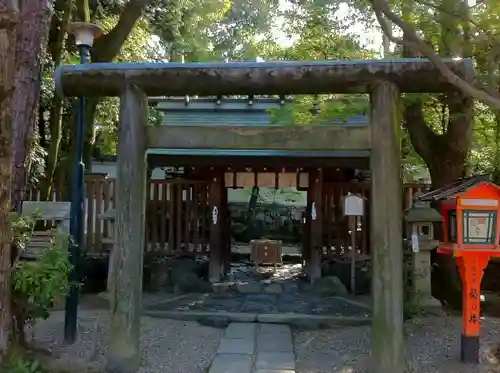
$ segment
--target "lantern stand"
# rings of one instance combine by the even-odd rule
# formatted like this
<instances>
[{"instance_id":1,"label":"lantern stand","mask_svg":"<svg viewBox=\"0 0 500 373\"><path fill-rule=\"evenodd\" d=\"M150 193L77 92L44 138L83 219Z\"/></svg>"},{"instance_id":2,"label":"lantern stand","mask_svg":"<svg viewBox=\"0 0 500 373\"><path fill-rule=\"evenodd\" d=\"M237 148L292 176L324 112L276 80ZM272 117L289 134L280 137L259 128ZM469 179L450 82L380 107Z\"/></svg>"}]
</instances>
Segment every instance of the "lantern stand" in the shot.
<instances>
[{"instance_id":1,"label":"lantern stand","mask_svg":"<svg viewBox=\"0 0 500 373\"><path fill-rule=\"evenodd\" d=\"M76 139L75 137L76 148L71 184L71 207L70 234L72 238L69 246L70 250L70 261L72 268L69 275L70 289L66 302L65 317L65 343L72 344L76 341L79 286L80 276L79 270L80 254L80 250L83 245L84 217L84 202L85 198L84 189L84 165L83 160L84 134L84 128L85 98L80 96L77 114ZM102 32L99 26L90 23L82 22L74 22L69 25L68 32L72 34L75 38L75 43L79 51L81 64L87 63L91 48L95 39L101 36Z\"/></svg>"},{"instance_id":2,"label":"lantern stand","mask_svg":"<svg viewBox=\"0 0 500 373\"><path fill-rule=\"evenodd\" d=\"M357 230L357 225L358 217L362 217L364 214L364 210L365 198L359 195L350 193L344 197L344 207L343 211L345 216L349 217L349 224L351 232L351 261L350 284L350 288L352 295L356 295L356 284L357 250L356 238Z\"/></svg>"},{"instance_id":3,"label":"lantern stand","mask_svg":"<svg viewBox=\"0 0 500 373\"><path fill-rule=\"evenodd\" d=\"M462 283L462 325L461 348L461 360L466 363L479 363L480 336L480 307L481 297L480 286L484 271L491 257L500 257L500 226L498 217L500 213L500 187L480 177L476 177L463 180L421 196L420 201L439 201L443 220L443 240L439 243L438 254L453 255L456 259Z\"/></svg>"},{"instance_id":4,"label":"lantern stand","mask_svg":"<svg viewBox=\"0 0 500 373\"><path fill-rule=\"evenodd\" d=\"M431 251L438 247L439 241L435 239L434 226L434 222L442 222L442 216L438 211L430 207L430 203L419 201L417 195L411 208L405 210L405 216L407 235L407 239L411 243L412 255L412 294L418 300L418 304L427 312L440 314L442 311L442 303L432 296L431 283Z\"/></svg>"},{"instance_id":5,"label":"lantern stand","mask_svg":"<svg viewBox=\"0 0 500 373\"><path fill-rule=\"evenodd\" d=\"M462 282L462 309L463 331L461 337L461 361L468 363L479 363L480 339L479 341L480 329L480 301L480 292L481 281L485 270L490 259L490 255L486 254L479 254L472 253L472 255L464 254L457 256L456 260Z\"/></svg>"}]
</instances>

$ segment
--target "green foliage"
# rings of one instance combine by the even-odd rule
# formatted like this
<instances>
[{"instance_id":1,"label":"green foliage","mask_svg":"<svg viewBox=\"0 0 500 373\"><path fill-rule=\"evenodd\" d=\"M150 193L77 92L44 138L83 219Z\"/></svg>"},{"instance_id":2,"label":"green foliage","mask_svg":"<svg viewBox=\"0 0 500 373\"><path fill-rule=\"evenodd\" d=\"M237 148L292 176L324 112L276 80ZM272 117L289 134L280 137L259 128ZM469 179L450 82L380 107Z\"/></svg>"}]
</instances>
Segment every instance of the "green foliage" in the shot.
<instances>
[{"instance_id":1,"label":"green foliage","mask_svg":"<svg viewBox=\"0 0 500 373\"><path fill-rule=\"evenodd\" d=\"M286 104L281 108L274 108L269 110L271 118L273 124L298 124L302 125L323 124L342 124L357 116L368 116L369 102L367 98L363 95L320 95L318 96L304 95L294 97L293 101Z\"/></svg>"},{"instance_id":2,"label":"green foliage","mask_svg":"<svg viewBox=\"0 0 500 373\"><path fill-rule=\"evenodd\" d=\"M145 10L144 15L135 25L117 57L116 61L179 61L182 55L187 61L246 60L262 57L267 60L365 59L379 57L380 46L366 46L367 35L377 41L379 37L371 3L365 0L350 0L341 2L337 0L208 0L200 3L192 0L152 0ZM413 24L418 33L443 55L472 56L480 83L497 82L494 90L498 90L500 59L493 54L500 44L500 5L492 1L466 7L461 0L431 0L420 2L388 0L389 4L404 20ZM339 123L352 116L366 114L369 106L367 97L329 95L295 97L293 102L271 112L274 123L311 125L329 123ZM494 112L490 108L478 105L474 122L473 144L467 161L472 172L495 172L500 175L500 126ZM100 154L116 154L116 148L119 108L117 98L106 98L98 106L95 117L94 137ZM419 95L414 98L423 102L423 111L427 126L439 135L448 131L448 113L442 96ZM91 21L101 24L107 32L116 26L128 1L114 0L89 1ZM403 122L403 170L406 180L411 181L428 175L427 167L414 149ZM47 116L53 100L53 62L47 52L42 83L42 106ZM66 103L64 109L64 136L60 160L70 148L72 104ZM68 38L62 56L63 63L79 63L73 41ZM397 58L401 55L401 47L392 45L386 53ZM61 19L64 1L56 1L55 10L56 18ZM41 131L50 145L52 132L47 128ZM159 122L158 113L149 113L153 125ZM51 31L57 28L57 22L53 22Z\"/></svg>"},{"instance_id":3,"label":"green foliage","mask_svg":"<svg viewBox=\"0 0 500 373\"><path fill-rule=\"evenodd\" d=\"M152 106L149 110L148 114L149 116L149 124L153 126L157 126L160 125L163 119L163 113L153 107Z\"/></svg>"},{"instance_id":4,"label":"green foliage","mask_svg":"<svg viewBox=\"0 0 500 373\"><path fill-rule=\"evenodd\" d=\"M5 358L0 366L0 373L70 373L64 369L64 371L51 369L46 368L36 357L34 354L19 347L20 346L15 346Z\"/></svg>"},{"instance_id":5,"label":"green foliage","mask_svg":"<svg viewBox=\"0 0 500 373\"><path fill-rule=\"evenodd\" d=\"M11 274L12 277L14 312L18 327L23 326L28 322L32 323L38 318L47 318L54 302L66 295L69 290L68 274L71 268L68 256L67 245L69 238L67 234L58 231L52 244L44 250L37 262L17 261ZM26 352L20 345L15 344L0 366L0 373L56 373L45 370L37 359ZM38 215L28 216L23 216L13 213L10 217L14 243L23 251L31 241L35 225ZM24 328L16 332L21 334L19 342L24 341Z\"/></svg>"},{"instance_id":6,"label":"green foliage","mask_svg":"<svg viewBox=\"0 0 500 373\"><path fill-rule=\"evenodd\" d=\"M71 269L68 256L67 245L69 238L67 234L58 231L51 245L45 249L37 260L33 262L25 261L17 261L12 273L13 297L16 308L24 316L26 321L38 318L47 318L50 310L56 301L67 294L69 290L68 276ZM24 249L30 242L36 218L14 216L12 225L15 241Z\"/></svg>"},{"instance_id":7,"label":"green foliage","mask_svg":"<svg viewBox=\"0 0 500 373\"><path fill-rule=\"evenodd\" d=\"M5 363L0 367L0 373L50 373L43 370L39 361L35 359L29 357L22 351L18 349L14 349L7 358Z\"/></svg>"}]
</instances>

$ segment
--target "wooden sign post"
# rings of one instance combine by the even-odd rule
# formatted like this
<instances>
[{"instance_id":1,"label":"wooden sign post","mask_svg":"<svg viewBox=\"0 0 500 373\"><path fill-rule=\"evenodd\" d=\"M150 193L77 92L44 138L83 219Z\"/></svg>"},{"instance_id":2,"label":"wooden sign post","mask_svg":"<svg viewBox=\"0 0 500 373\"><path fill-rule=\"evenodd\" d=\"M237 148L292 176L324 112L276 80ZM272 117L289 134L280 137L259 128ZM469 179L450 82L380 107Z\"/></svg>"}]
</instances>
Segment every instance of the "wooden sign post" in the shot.
<instances>
[{"instance_id":1,"label":"wooden sign post","mask_svg":"<svg viewBox=\"0 0 500 373\"><path fill-rule=\"evenodd\" d=\"M349 224L351 232L351 292L354 296L356 293L356 263L357 245L356 241L357 223L358 217L364 215L364 205L365 199L361 196L354 194L349 193L348 195L344 197L344 215L349 217Z\"/></svg>"},{"instance_id":2,"label":"wooden sign post","mask_svg":"<svg viewBox=\"0 0 500 373\"><path fill-rule=\"evenodd\" d=\"M481 181L474 183L469 182L463 186L455 184L421 196L420 200L442 200L440 205L443 218L443 240L439 244L438 253L452 255L456 258L462 283L462 293L463 305L462 315L461 360L467 363L479 363L480 305L480 286L484 270L491 257L500 257L500 226L499 222L500 208L500 187L487 181Z\"/></svg>"}]
</instances>

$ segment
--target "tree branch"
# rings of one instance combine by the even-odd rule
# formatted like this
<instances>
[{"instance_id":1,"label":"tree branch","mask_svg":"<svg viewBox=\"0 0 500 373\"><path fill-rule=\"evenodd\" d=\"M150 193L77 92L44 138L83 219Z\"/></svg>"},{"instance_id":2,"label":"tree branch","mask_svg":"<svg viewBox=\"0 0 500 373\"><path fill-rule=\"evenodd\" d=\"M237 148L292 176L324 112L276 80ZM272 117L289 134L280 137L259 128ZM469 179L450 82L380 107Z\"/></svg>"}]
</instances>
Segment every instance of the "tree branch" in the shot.
<instances>
[{"instance_id":1,"label":"tree branch","mask_svg":"<svg viewBox=\"0 0 500 373\"><path fill-rule=\"evenodd\" d=\"M92 52L92 56L93 62L111 62L118 54L123 44L131 32L135 24L142 14L146 6L150 4L152 0L129 0L129 1L124 8L117 25L109 32L96 40Z\"/></svg>"},{"instance_id":2,"label":"tree branch","mask_svg":"<svg viewBox=\"0 0 500 373\"><path fill-rule=\"evenodd\" d=\"M481 89L475 87L470 83L457 75L446 65L438 54L426 42L419 38L412 26L403 21L400 17L390 10L388 3L384 0L372 0L373 9L383 31L392 42L417 50L432 62L447 81L452 85L456 87L464 93L496 109L500 109L500 100ZM384 16L400 28L407 37L403 39L393 36L388 30L388 26L384 18Z\"/></svg>"},{"instance_id":3,"label":"tree branch","mask_svg":"<svg viewBox=\"0 0 500 373\"><path fill-rule=\"evenodd\" d=\"M63 14L54 47L52 49L52 57L55 67L60 66L64 44L67 34L67 30L69 23L71 15L71 11L73 6L73 0L67 0L63 12Z\"/></svg>"},{"instance_id":4,"label":"tree branch","mask_svg":"<svg viewBox=\"0 0 500 373\"><path fill-rule=\"evenodd\" d=\"M90 12L88 0L80 0L76 2L77 13L76 11L77 16L77 20L83 22L90 22Z\"/></svg>"},{"instance_id":5,"label":"tree branch","mask_svg":"<svg viewBox=\"0 0 500 373\"><path fill-rule=\"evenodd\" d=\"M470 18L466 19L461 15L457 13L450 11L439 5L430 2L425 0L416 0L417 3L424 5L439 11L447 15L455 18L459 20L463 20L469 23L474 26L488 37L488 38L492 43L500 46L500 42L490 30L486 29L476 22Z\"/></svg>"},{"instance_id":6,"label":"tree branch","mask_svg":"<svg viewBox=\"0 0 500 373\"><path fill-rule=\"evenodd\" d=\"M411 101L411 99L405 98L404 123L410 137L411 143L415 150L427 164L432 156L431 145L435 141L438 136L426 123L423 112L421 99Z\"/></svg>"},{"instance_id":7,"label":"tree branch","mask_svg":"<svg viewBox=\"0 0 500 373\"><path fill-rule=\"evenodd\" d=\"M500 53L500 46L493 46L490 50L487 56L486 64L487 76L487 88L490 94L494 95L494 94L498 95L498 78L495 73L499 65Z\"/></svg>"}]
</instances>

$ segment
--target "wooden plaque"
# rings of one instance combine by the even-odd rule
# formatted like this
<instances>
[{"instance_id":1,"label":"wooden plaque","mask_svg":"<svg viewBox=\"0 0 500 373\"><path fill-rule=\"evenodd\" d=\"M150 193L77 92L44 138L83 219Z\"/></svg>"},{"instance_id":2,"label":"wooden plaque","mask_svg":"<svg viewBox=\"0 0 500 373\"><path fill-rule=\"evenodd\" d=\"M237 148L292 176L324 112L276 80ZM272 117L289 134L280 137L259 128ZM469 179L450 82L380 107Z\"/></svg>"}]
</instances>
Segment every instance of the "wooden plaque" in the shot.
<instances>
[{"instance_id":1,"label":"wooden plaque","mask_svg":"<svg viewBox=\"0 0 500 373\"><path fill-rule=\"evenodd\" d=\"M279 173L278 184L278 188L287 188L296 187L297 182L297 178L296 173Z\"/></svg>"},{"instance_id":2,"label":"wooden plaque","mask_svg":"<svg viewBox=\"0 0 500 373\"><path fill-rule=\"evenodd\" d=\"M239 187L253 187L255 184L255 174L252 172L241 172L236 174L236 186Z\"/></svg>"},{"instance_id":3,"label":"wooden plaque","mask_svg":"<svg viewBox=\"0 0 500 373\"><path fill-rule=\"evenodd\" d=\"M266 187L275 188L276 186L276 177L275 173L258 173L257 176L257 186L260 187Z\"/></svg>"}]
</instances>

